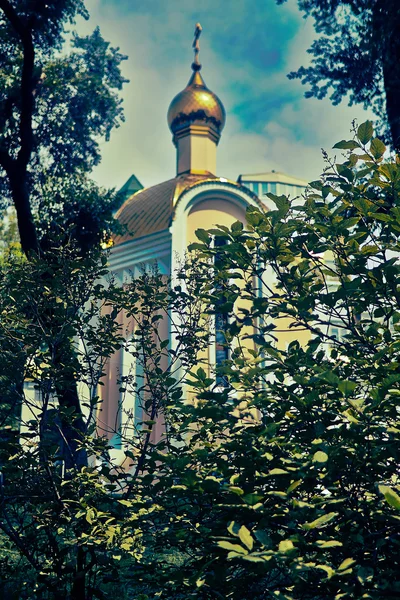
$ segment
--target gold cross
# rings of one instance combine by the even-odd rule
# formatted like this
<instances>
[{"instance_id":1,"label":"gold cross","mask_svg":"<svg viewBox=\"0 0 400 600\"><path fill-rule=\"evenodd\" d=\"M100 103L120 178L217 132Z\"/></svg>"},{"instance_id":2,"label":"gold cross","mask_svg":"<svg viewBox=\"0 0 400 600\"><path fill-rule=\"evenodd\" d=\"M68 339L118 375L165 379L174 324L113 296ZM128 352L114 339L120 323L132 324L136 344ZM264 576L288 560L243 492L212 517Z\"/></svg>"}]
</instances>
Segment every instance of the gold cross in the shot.
<instances>
[{"instance_id":1,"label":"gold cross","mask_svg":"<svg viewBox=\"0 0 400 600\"><path fill-rule=\"evenodd\" d=\"M196 23L194 35L194 40L192 46L194 49L194 64L198 65L199 63L198 55L200 50L199 38L201 34L202 30L200 23Z\"/></svg>"}]
</instances>

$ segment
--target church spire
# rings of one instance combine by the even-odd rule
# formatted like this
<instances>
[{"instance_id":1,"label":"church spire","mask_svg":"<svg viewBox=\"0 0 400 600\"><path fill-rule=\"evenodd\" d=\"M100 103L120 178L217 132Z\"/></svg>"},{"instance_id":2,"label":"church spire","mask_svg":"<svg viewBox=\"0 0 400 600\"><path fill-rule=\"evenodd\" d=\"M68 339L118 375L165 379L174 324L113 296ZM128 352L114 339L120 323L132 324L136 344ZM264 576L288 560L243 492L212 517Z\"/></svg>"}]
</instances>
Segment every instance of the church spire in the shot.
<instances>
[{"instance_id":1,"label":"church spire","mask_svg":"<svg viewBox=\"0 0 400 600\"><path fill-rule=\"evenodd\" d=\"M199 39L202 29L201 25L197 23L195 28L193 46L194 52L194 60L192 64L193 73L185 89L180 92L172 101L168 111L168 123L173 135L173 142L177 149L177 174L188 173L216 174L216 147L219 141L222 130L225 124L225 110L223 104L216 95L208 89L200 73L201 65L199 59L200 44Z\"/></svg>"}]
</instances>

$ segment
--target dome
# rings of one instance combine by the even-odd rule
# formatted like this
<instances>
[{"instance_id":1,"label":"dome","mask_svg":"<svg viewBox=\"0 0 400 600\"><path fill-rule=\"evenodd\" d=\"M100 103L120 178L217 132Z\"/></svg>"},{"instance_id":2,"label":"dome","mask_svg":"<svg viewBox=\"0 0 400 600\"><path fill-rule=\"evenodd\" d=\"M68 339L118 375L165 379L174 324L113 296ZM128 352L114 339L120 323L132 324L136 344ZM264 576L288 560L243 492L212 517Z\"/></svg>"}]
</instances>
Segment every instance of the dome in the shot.
<instances>
[{"instance_id":1,"label":"dome","mask_svg":"<svg viewBox=\"0 0 400 600\"><path fill-rule=\"evenodd\" d=\"M200 65L192 64L194 71L190 80L185 89L175 96L170 105L168 112L168 124L173 134L184 126L193 123L199 124L201 122L214 125L214 126L220 134L225 124L226 116L224 106L217 96L211 91L207 87L200 73Z\"/></svg>"}]
</instances>

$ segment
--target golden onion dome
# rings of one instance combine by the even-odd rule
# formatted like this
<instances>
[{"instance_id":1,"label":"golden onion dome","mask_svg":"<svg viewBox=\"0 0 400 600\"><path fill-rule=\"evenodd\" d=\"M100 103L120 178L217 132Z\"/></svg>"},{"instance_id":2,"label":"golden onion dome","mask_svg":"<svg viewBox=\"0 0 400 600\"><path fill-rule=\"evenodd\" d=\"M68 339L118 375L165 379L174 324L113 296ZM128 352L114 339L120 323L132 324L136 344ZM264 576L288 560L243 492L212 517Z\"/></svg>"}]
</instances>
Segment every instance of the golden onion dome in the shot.
<instances>
[{"instance_id":1,"label":"golden onion dome","mask_svg":"<svg viewBox=\"0 0 400 600\"><path fill-rule=\"evenodd\" d=\"M185 89L175 96L170 105L168 112L168 123L169 127L173 133L182 126L196 122L203 122L213 124L220 134L225 124L226 116L223 104L215 94L207 88L199 70L195 70L188 84Z\"/></svg>"},{"instance_id":2,"label":"golden onion dome","mask_svg":"<svg viewBox=\"0 0 400 600\"><path fill-rule=\"evenodd\" d=\"M202 30L200 24L196 24L195 39L193 46L195 53L195 58L192 65L193 73L185 89L178 93L172 101L168 111L168 123L169 127L173 133L185 126L194 123L199 124L201 123L212 124L220 134L225 124L226 116L224 107L219 98L211 91L207 87L200 73L201 65L198 60L199 46L199 37Z\"/></svg>"}]
</instances>

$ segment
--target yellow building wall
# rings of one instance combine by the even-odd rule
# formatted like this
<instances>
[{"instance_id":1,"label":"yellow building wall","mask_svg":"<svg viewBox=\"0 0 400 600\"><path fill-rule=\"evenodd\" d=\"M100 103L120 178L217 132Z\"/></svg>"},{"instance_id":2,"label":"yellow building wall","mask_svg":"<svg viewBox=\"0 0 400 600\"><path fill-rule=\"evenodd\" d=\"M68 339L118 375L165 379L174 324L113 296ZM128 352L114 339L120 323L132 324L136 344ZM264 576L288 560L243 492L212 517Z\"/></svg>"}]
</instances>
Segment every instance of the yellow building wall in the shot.
<instances>
[{"instance_id":1,"label":"yellow building wall","mask_svg":"<svg viewBox=\"0 0 400 600\"><path fill-rule=\"evenodd\" d=\"M214 199L201 202L194 207L188 216L187 223L187 245L192 243L198 241L195 233L196 229L209 229L219 225L223 225L230 228L233 223L239 220L245 225L246 221L245 211L227 200ZM277 330L274 334L277 339L277 348L284 351L290 343L297 340L300 344L305 346L310 338L309 332L292 326L293 322L290 318L281 318L275 322ZM205 362L210 363L210 355L200 357ZM246 308L246 301L241 305Z\"/></svg>"},{"instance_id":2,"label":"yellow building wall","mask_svg":"<svg viewBox=\"0 0 400 600\"><path fill-rule=\"evenodd\" d=\"M229 201L219 199L213 200L205 200L195 205L187 217L187 237L186 241L188 245L198 240L195 234L196 229L209 229L217 225L221 225L229 227L236 221L246 222L245 211Z\"/></svg>"},{"instance_id":3,"label":"yellow building wall","mask_svg":"<svg viewBox=\"0 0 400 600\"><path fill-rule=\"evenodd\" d=\"M230 228L233 223L240 220L245 226L246 220L245 210L226 200L218 199L213 200L206 200L195 205L187 219L187 237L186 241L188 245L199 240L194 232L198 229L209 229L214 227L220 225ZM199 364L209 372L210 366L213 367L213 350L211 346L205 351L199 355ZM245 307L248 301L242 301L241 306ZM252 342L248 340L247 345L252 347ZM251 333L250 328L248 332L242 334ZM239 305L235 308L239 309Z\"/></svg>"}]
</instances>

